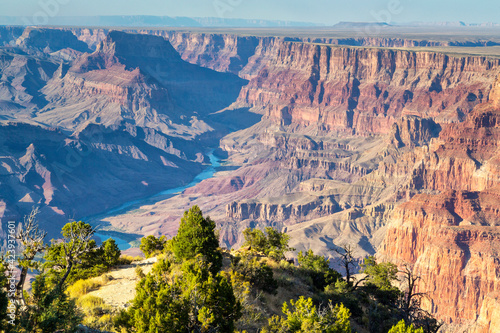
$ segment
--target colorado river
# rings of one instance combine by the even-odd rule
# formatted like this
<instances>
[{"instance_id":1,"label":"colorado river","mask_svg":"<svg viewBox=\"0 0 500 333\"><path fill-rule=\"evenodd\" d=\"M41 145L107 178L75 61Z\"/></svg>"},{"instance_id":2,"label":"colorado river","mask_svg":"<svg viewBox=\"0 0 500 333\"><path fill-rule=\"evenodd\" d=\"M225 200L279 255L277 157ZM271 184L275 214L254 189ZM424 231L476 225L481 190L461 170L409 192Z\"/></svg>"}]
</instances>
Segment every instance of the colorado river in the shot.
<instances>
[{"instance_id":1,"label":"colorado river","mask_svg":"<svg viewBox=\"0 0 500 333\"><path fill-rule=\"evenodd\" d=\"M103 218L103 217L111 215L117 215L117 213L124 213L144 205L150 205L163 200L180 193L187 189L196 185L202 181L211 177L215 174L216 170L220 165L220 159L215 156L212 150L208 155L210 162L210 166L206 168L199 174L188 184L183 186L165 190L152 196L127 202L118 207L102 213L90 218L91 219ZM115 240L120 250L126 250L132 246L126 241L115 236L113 232L108 233L104 230L100 230L95 235L103 241L112 238Z\"/></svg>"}]
</instances>

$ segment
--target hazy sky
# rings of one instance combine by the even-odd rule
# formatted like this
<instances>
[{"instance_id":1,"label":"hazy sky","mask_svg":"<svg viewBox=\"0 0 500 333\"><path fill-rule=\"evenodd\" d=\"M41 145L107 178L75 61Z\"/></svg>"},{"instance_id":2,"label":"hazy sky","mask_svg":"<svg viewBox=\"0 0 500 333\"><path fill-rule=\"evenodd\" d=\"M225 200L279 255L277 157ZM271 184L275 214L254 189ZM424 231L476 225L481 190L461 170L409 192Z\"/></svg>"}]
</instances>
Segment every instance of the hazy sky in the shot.
<instances>
[{"instance_id":1,"label":"hazy sky","mask_svg":"<svg viewBox=\"0 0 500 333\"><path fill-rule=\"evenodd\" d=\"M252 18L274 20L288 20L332 24L342 21L384 21L399 22L422 21L464 21L468 23L489 22L500 22L500 0L479 0L475 1L463 0L347 0L340 1L331 0L149 0L0 0L0 16L31 16L42 10L50 12L51 16L121 15L148 15L171 16L210 17L239 18Z\"/></svg>"}]
</instances>

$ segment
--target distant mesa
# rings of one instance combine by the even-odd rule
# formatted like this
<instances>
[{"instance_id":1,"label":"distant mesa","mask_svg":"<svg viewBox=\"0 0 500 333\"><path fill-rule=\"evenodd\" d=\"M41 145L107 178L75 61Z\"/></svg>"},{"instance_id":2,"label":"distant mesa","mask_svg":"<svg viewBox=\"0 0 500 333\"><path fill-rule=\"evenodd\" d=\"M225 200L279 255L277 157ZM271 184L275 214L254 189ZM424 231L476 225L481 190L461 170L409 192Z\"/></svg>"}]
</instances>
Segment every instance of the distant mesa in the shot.
<instances>
[{"instance_id":1,"label":"distant mesa","mask_svg":"<svg viewBox=\"0 0 500 333\"><path fill-rule=\"evenodd\" d=\"M348 28L358 28L374 26L383 27L388 27L393 25L385 22L348 22L342 21L332 26L335 28L339 28L343 29Z\"/></svg>"}]
</instances>

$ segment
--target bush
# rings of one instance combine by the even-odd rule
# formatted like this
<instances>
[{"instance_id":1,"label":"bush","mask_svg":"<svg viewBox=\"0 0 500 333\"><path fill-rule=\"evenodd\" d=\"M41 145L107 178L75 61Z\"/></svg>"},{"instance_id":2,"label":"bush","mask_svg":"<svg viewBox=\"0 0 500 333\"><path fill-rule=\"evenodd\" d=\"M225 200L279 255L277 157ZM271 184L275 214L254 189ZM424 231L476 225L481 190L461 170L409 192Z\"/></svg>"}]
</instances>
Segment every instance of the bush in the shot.
<instances>
[{"instance_id":1,"label":"bush","mask_svg":"<svg viewBox=\"0 0 500 333\"><path fill-rule=\"evenodd\" d=\"M232 264L233 270L238 271L245 280L250 282L253 286L261 290L271 294L276 294L278 286L278 282L274 279L273 272L272 268L263 262L258 258L250 256L244 256L242 257L235 257Z\"/></svg>"},{"instance_id":2,"label":"bush","mask_svg":"<svg viewBox=\"0 0 500 333\"><path fill-rule=\"evenodd\" d=\"M146 276L141 267L139 266L138 266L135 268L135 272L138 278L141 279L145 277Z\"/></svg>"},{"instance_id":3,"label":"bush","mask_svg":"<svg viewBox=\"0 0 500 333\"><path fill-rule=\"evenodd\" d=\"M114 239L110 238L102 243L101 247L102 251L102 259L106 265L108 267L112 267L117 265L118 264L121 253L120 249L119 248Z\"/></svg>"},{"instance_id":4,"label":"bush","mask_svg":"<svg viewBox=\"0 0 500 333\"><path fill-rule=\"evenodd\" d=\"M265 255L270 257L276 261L279 261L285 258L284 254L289 251L293 251L294 249L289 247L288 244L290 236L276 230L270 227L265 227L265 235L261 230L248 228L243 231L243 233L245 240L244 246L250 246L251 250L264 253Z\"/></svg>"},{"instance_id":5,"label":"bush","mask_svg":"<svg viewBox=\"0 0 500 333\"><path fill-rule=\"evenodd\" d=\"M311 298L305 298L302 296L296 301L290 299L290 305L285 302L282 309L284 317L275 316L269 319L268 324L261 332L276 333L287 332L291 333L300 332L348 333L351 333L350 316L350 311L341 304L334 306L330 303L325 309L318 310Z\"/></svg>"},{"instance_id":6,"label":"bush","mask_svg":"<svg viewBox=\"0 0 500 333\"><path fill-rule=\"evenodd\" d=\"M144 259L144 258L139 256L133 257L129 255L121 255L119 259L117 264L120 265L129 265L133 262L136 261L140 261Z\"/></svg>"},{"instance_id":7,"label":"bush","mask_svg":"<svg viewBox=\"0 0 500 333\"><path fill-rule=\"evenodd\" d=\"M215 231L216 226L214 221L207 217L203 217L202 212L198 206L193 206L190 210L185 212L180 224L177 235L172 239L171 246L173 253L178 260L189 260L201 255L206 263L210 265L210 271L214 274L220 271L222 264L222 254L219 248L219 241Z\"/></svg>"},{"instance_id":8,"label":"bush","mask_svg":"<svg viewBox=\"0 0 500 333\"><path fill-rule=\"evenodd\" d=\"M83 324L91 328L101 330L111 330L113 327L113 319L111 315L112 311L112 307L106 304L102 298L89 295L87 295L78 299L76 303L77 305L82 311L84 315Z\"/></svg>"},{"instance_id":9,"label":"bush","mask_svg":"<svg viewBox=\"0 0 500 333\"><path fill-rule=\"evenodd\" d=\"M42 274L37 277L32 285L32 292L27 307L22 310L19 315L16 322L16 331L25 332L54 332L58 331L67 332L74 332L81 321L82 318L75 304L74 300L69 298L62 290L47 283L46 276Z\"/></svg>"},{"instance_id":10,"label":"bush","mask_svg":"<svg viewBox=\"0 0 500 333\"><path fill-rule=\"evenodd\" d=\"M72 285L67 288L67 293L73 298L77 298L82 296L93 290L97 289L101 286L105 284L101 279L91 278L93 279L79 280L77 281Z\"/></svg>"},{"instance_id":11,"label":"bush","mask_svg":"<svg viewBox=\"0 0 500 333\"><path fill-rule=\"evenodd\" d=\"M140 249L144 254L146 258L149 258L161 253L164 251L167 243L166 237L164 236L157 238L153 235L148 235L150 236L144 237L141 240Z\"/></svg>"},{"instance_id":12,"label":"bush","mask_svg":"<svg viewBox=\"0 0 500 333\"><path fill-rule=\"evenodd\" d=\"M315 255L312 250L308 250L305 255L301 250L298 255L298 260L300 268L311 278L313 284L318 290L323 291L325 287L336 282L337 281L342 279L341 274L334 270L329 267L330 261L324 257L319 255Z\"/></svg>"},{"instance_id":13,"label":"bush","mask_svg":"<svg viewBox=\"0 0 500 333\"><path fill-rule=\"evenodd\" d=\"M401 321L390 329L388 333L424 333L424 332L423 328L420 328L416 329L412 324L408 326L406 324L404 320L401 320Z\"/></svg>"}]
</instances>

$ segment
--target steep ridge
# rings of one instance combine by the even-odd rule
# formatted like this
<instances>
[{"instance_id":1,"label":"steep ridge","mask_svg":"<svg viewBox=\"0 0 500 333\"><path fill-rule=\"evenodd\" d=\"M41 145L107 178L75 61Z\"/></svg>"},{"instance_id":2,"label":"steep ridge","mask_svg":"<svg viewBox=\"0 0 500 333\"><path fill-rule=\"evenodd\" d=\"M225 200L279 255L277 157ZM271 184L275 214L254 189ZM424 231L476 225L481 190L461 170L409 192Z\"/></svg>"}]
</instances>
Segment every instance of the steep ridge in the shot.
<instances>
[{"instance_id":1,"label":"steep ridge","mask_svg":"<svg viewBox=\"0 0 500 333\"><path fill-rule=\"evenodd\" d=\"M37 49L46 53L52 53L63 49L68 48L81 52L86 52L90 51L87 44L77 39L71 31L62 29L48 29L27 27L16 41L16 45L24 49Z\"/></svg>"},{"instance_id":2,"label":"steep ridge","mask_svg":"<svg viewBox=\"0 0 500 333\"><path fill-rule=\"evenodd\" d=\"M46 98L38 91L46 85L48 80L53 76L58 66L55 61L48 59L40 59L26 54L13 49L0 49L0 119L20 119L24 116L29 118L31 110L44 107L47 103Z\"/></svg>"},{"instance_id":3,"label":"steep ridge","mask_svg":"<svg viewBox=\"0 0 500 333\"><path fill-rule=\"evenodd\" d=\"M229 105L234 100L245 81L231 74L219 73L184 62L168 42L159 37L118 32L110 32L106 40L100 44L97 50L91 54L84 54L74 62L70 68L62 64L58 72L42 91L51 105L39 112L36 119L45 123L75 129L90 122L102 123L106 125L118 124L123 121L129 121L140 126L153 128L170 135L198 135L212 129L203 120L209 113L217 111Z\"/></svg>"},{"instance_id":4,"label":"steep ridge","mask_svg":"<svg viewBox=\"0 0 500 333\"><path fill-rule=\"evenodd\" d=\"M191 32L171 30L142 29L138 30L126 29L127 32L154 35L160 36L168 40L181 55L183 59L191 63L223 72L230 72L238 75L243 78L248 79L256 77L259 72L272 58L276 57L280 46L287 42L310 43L347 46L397 48L432 47L471 47L492 46L500 44L495 39L491 40L484 38L476 40L462 39L458 37L454 40L438 40L416 39L396 37L340 37L352 35L353 31L333 31L338 37L288 37L284 36L278 37L270 35L252 36L247 33L225 33ZM105 38L108 33L107 29L72 28L71 31L81 40L85 42L93 49Z\"/></svg>"},{"instance_id":5,"label":"steep ridge","mask_svg":"<svg viewBox=\"0 0 500 333\"><path fill-rule=\"evenodd\" d=\"M237 106L248 106L262 111L266 117L279 124L307 126L315 123L326 131L341 130L357 133L387 133L396 119L403 115L417 115L423 117L432 117L440 123L461 121L478 103L485 102L499 71L500 60L483 57L454 57L438 53L377 49L367 49L336 47L289 42L281 45L278 53L242 91L237 102Z\"/></svg>"},{"instance_id":6,"label":"steep ridge","mask_svg":"<svg viewBox=\"0 0 500 333\"><path fill-rule=\"evenodd\" d=\"M439 136L419 158L411 158L416 161L408 187L424 193L415 195L411 200L401 205L395 210L379 255L385 259L412 265L413 271L421 277L418 287L420 291L428 293L430 300L424 300L423 305L430 313L450 324L450 331L462 325L471 325L469 332L495 332L494 316L485 319L484 314L495 311L495 296L500 290L500 246L500 210L498 204L500 200L500 157L498 147L500 143L500 110L498 106L498 82L490 95L491 102L477 106L464 123L445 125Z\"/></svg>"},{"instance_id":7,"label":"steep ridge","mask_svg":"<svg viewBox=\"0 0 500 333\"><path fill-rule=\"evenodd\" d=\"M15 41L22 35L24 31L24 27L12 26L0 26L0 46L13 45L15 45Z\"/></svg>"}]
</instances>

